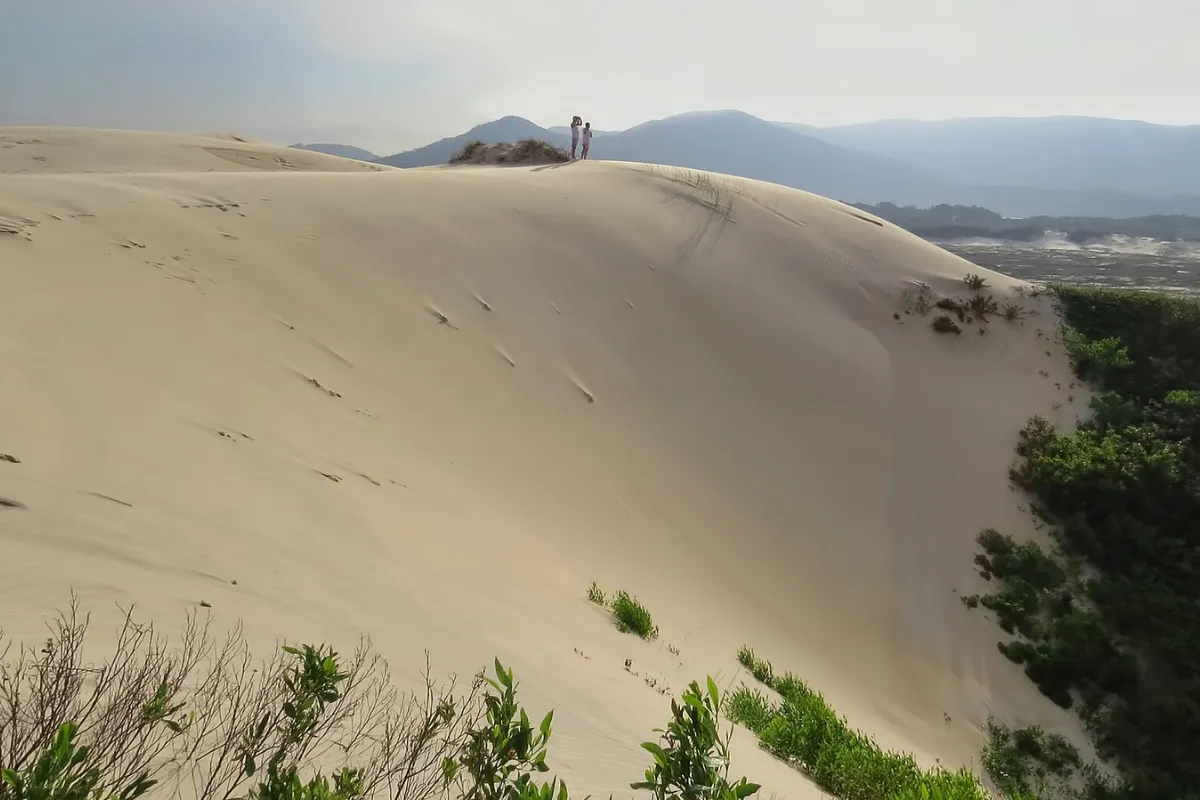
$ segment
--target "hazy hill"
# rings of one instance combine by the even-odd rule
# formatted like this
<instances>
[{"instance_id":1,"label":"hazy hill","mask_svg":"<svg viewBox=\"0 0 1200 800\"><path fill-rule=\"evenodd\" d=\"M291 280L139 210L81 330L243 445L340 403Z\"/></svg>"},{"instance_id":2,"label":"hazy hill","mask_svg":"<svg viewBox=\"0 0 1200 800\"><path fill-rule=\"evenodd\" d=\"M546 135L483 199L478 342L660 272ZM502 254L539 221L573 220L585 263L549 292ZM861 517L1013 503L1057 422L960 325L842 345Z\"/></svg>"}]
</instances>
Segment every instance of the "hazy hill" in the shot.
<instances>
[{"instance_id":1,"label":"hazy hill","mask_svg":"<svg viewBox=\"0 0 1200 800\"><path fill-rule=\"evenodd\" d=\"M355 146L333 143L316 143L308 144L298 143L290 146L291 148L323 153L340 157L363 161L372 162L378 160L379 156L367 150Z\"/></svg>"},{"instance_id":2,"label":"hazy hill","mask_svg":"<svg viewBox=\"0 0 1200 800\"><path fill-rule=\"evenodd\" d=\"M838 130L769 122L739 111L692 112L649 122L621 132L597 133L592 154L594 159L657 163L688 167L769 181L850 202L890 202L902 205L926 206L942 203L985 206L1009 217L1047 216L1125 217L1170 214L1200 215L1200 196L1138 194L1128 189L1063 187L1036 182L1036 175L1028 174L1025 185L991 179L1003 169L977 170L979 178L963 178L973 172L963 169L957 178L920 162L871 151L867 134L853 134L869 144L836 141ZM475 139L490 144L536 138L558 146L569 146L569 134L541 127L528 120L510 116L476 127L462 134L413 150L379 159L379 163L400 167L416 167L446 164L454 152Z\"/></svg>"},{"instance_id":3,"label":"hazy hill","mask_svg":"<svg viewBox=\"0 0 1200 800\"><path fill-rule=\"evenodd\" d=\"M1046 118L987 118L935 121L892 120L829 128L783 123L789 129L820 138L831 143L898 160L935 173L946 180L980 185L1019 186L1072 190L1114 188L1137 195L1200 194L1200 126L1166 126L1137 121L1082 117L1050 117Z\"/></svg>"},{"instance_id":4,"label":"hazy hill","mask_svg":"<svg viewBox=\"0 0 1200 800\"><path fill-rule=\"evenodd\" d=\"M507 142L514 143L527 138L541 139L557 146L570 146L570 136L549 131L521 117L509 116L474 127L461 135L440 140L420 148L376 159L380 163L396 167L409 168L447 164L453 154L472 141L480 141L488 145Z\"/></svg>"},{"instance_id":5,"label":"hazy hill","mask_svg":"<svg viewBox=\"0 0 1200 800\"><path fill-rule=\"evenodd\" d=\"M595 138L592 154L602 159L658 163L696 168L774 182L841 199L880 201L899 196L912 197L912 202L934 202L951 190L948 183L925 171L890 159L849 150L814 137L787 130L740 111L695 112L648 122L619 133Z\"/></svg>"}]
</instances>

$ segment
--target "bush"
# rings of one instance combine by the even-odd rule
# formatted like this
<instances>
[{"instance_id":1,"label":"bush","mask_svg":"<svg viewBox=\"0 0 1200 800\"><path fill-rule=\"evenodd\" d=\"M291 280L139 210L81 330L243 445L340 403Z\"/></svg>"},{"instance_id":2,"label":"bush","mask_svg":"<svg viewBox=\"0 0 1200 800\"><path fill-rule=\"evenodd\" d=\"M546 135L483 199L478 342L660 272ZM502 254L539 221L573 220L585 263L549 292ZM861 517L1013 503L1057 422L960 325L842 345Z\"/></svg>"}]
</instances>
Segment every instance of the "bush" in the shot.
<instances>
[{"instance_id":1,"label":"bush","mask_svg":"<svg viewBox=\"0 0 1200 800\"><path fill-rule=\"evenodd\" d=\"M922 770L911 755L883 751L871 738L849 728L844 719L837 716L821 695L813 691L798 678L788 673L773 678L773 687L783 700L779 706L771 706L760 693L742 687L727 699L729 718L756 733L763 748L802 771L823 790L842 800L876 800L892 798L929 797L950 800L987 800L988 795L969 771ZM746 647L738 652L739 661L749 669L762 662Z\"/></svg>"},{"instance_id":2,"label":"bush","mask_svg":"<svg viewBox=\"0 0 1200 800\"><path fill-rule=\"evenodd\" d=\"M450 161L451 164L473 161L477 158L481 157L487 146L482 140L474 140L464 145L451 156Z\"/></svg>"},{"instance_id":3,"label":"bush","mask_svg":"<svg viewBox=\"0 0 1200 800\"><path fill-rule=\"evenodd\" d=\"M86 797L131 800L130 787L150 785L173 793L186 782L188 795L203 800L240 796L267 798L283 792L295 800L346 793L406 800L428 797L442 785L441 761L459 750L479 718L478 685L459 695L453 682L440 688L428 675L423 693L400 694L391 684L387 666L366 640L346 659L326 649L304 646L280 650L263 662L252 658L239 628L219 640L210 634L208 624L191 615L174 643L127 613L110 655L96 668L82 658L89 622L75 603L52 624L49 639L37 650L0 641L0 768L6 779L0 797L11 800L39 785L51 791L39 800L79 800L67 789L90 786ZM318 773L301 780L317 761L335 766L332 785ZM59 766L66 752L69 768L38 769L47 753Z\"/></svg>"},{"instance_id":4,"label":"bush","mask_svg":"<svg viewBox=\"0 0 1200 800\"><path fill-rule=\"evenodd\" d=\"M622 590L617 593L612 602L612 613L618 629L622 632L633 633L648 641L657 640L659 633L658 628L654 625L650 612L635 598Z\"/></svg>"},{"instance_id":5,"label":"bush","mask_svg":"<svg viewBox=\"0 0 1200 800\"><path fill-rule=\"evenodd\" d=\"M933 319L931 326L936 332L943 333L948 333L961 334L962 330L960 326L952 320L949 316L943 315L939 315Z\"/></svg>"},{"instance_id":6,"label":"bush","mask_svg":"<svg viewBox=\"0 0 1200 800\"><path fill-rule=\"evenodd\" d=\"M347 660L323 645L284 646L275 658L257 665L249 659L239 629L217 645L191 616L176 648L127 614L114 654L97 669L86 668L77 660L88 625L74 606L60 617L41 651L0 649L0 797L4 800L135 800L161 785L166 793L206 798L268 800L422 800L447 794L481 800L570 800L566 785L556 777L541 782L536 776L546 772L553 710L534 728L518 699L514 673L495 660L493 678L480 673L465 696L437 690L427 676L425 697L399 695L391 685L385 664L364 645ZM672 708L672 718L660 743L643 743L655 761L635 788L651 790L657 800L743 800L759 791L755 783L728 780L728 736L719 735L720 696L710 677L704 694L695 681ZM314 768L317 761L334 769L328 775Z\"/></svg>"},{"instance_id":7,"label":"bush","mask_svg":"<svg viewBox=\"0 0 1200 800\"><path fill-rule=\"evenodd\" d=\"M1076 748L1059 734L1048 734L1038 725L1013 730L989 718L987 724L988 742L983 751L982 763L988 775L999 789L1007 795L1035 795L1046 800L1074 798L1077 794L1073 784L1076 774L1085 766Z\"/></svg>"},{"instance_id":8,"label":"bush","mask_svg":"<svg viewBox=\"0 0 1200 800\"><path fill-rule=\"evenodd\" d=\"M987 287L987 282L985 278L978 274L972 273L964 276L963 280L968 289L978 292Z\"/></svg>"},{"instance_id":9,"label":"bush","mask_svg":"<svg viewBox=\"0 0 1200 800\"><path fill-rule=\"evenodd\" d=\"M998 578L999 590L979 602L997 612L1019 638L1000 646L1053 701L1078 708L1102 756L1121 772L1121 785L1112 788L1089 784L1089 798L1144 800L1188 797L1200 783L1200 763L1194 756L1200 734L1200 584L1200 414L1200 303L1193 299L1138 292L1061 287L1053 288L1064 322L1063 339L1078 374L1096 385L1091 418L1073 431L1061 431L1035 417L1021 434L1012 479L1033 495L1035 509L1050 522L1058 552L1046 553L1033 546L1005 542L1003 554L984 548L988 565Z\"/></svg>"},{"instance_id":10,"label":"bush","mask_svg":"<svg viewBox=\"0 0 1200 800\"><path fill-rule=\"evenodd\" d=\"M537 139L528 138L515 143L499 143L488 145L480 141L474 141L465 145L451 157L449 164L504 164L511 165L561 163L571 160L569 154L563 149Z\"/></svg>"},{"instance_id":11,"label":"bush","mask_svg":"<svg viewBox=\"0 0 1200 800\"><path fill-rule=\"evenodd\" d=\"M646 772L644 781L630 783L631 788L651 791L656 800L691 800L698 797L707 800L742 800L755 794L761 787L743 778L731 784L728 779L730 731L722 738L719 728L720 697L715 682L709 677L705 694L696 682L692 682L682 698L682 703L672 700L672 719L666 729L660 729L662 743L644 742L641 746L653 755L654 763Z\"/></svg>"}]
</instances>

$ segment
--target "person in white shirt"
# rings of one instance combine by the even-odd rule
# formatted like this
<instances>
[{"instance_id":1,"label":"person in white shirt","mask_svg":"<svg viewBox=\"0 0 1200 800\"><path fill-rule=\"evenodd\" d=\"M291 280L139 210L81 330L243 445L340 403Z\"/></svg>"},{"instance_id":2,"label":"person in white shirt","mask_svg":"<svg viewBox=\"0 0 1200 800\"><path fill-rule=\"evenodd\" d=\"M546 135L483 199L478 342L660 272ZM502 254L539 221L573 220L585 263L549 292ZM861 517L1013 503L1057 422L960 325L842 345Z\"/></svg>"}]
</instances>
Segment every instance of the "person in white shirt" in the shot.
<instances>
[{"instance_id":1,"label":"person in white shirt","mask_svg":"<svg viewBox=\"0 0 1200 800\"><path fill-rule=\"evenodd\" d=\"M571 123L571 159L575 161L580 135L580 126L583 122L580 116L573 116Z\"/></svg>"},{"instance_id":2,"label":"person in white shirt","mask_svg":"<svg viewBox=\"0 0 1200 800\"><path fill-rule=\"evenodd\" d=\"M590 127L590 122L587 122L582 132L582 159L587 159L589 154L590 144L593 133L592 129Z\"/></svg>"}]
</instances>

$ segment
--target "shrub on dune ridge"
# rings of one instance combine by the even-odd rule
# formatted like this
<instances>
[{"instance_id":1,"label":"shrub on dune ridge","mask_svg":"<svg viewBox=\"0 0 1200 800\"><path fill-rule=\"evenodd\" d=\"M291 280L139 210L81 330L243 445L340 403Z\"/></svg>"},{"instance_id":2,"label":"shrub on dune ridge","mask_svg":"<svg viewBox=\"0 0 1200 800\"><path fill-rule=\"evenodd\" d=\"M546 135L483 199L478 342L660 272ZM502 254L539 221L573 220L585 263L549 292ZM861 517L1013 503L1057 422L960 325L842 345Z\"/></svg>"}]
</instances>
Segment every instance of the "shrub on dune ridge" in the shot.
<instances>
[{"instance_id":1,"label":"shrub on dune ridge","mask_svg":"<svg viewBox=\"0 0 1200 800\"><path fill-rule=\"evenodd\" d=\"M386 665L365 643L347 660L326 646L286 646L266 662L251 661L239 629L219 643L192 615L175 646L127 614L115 650L99 667L85 667L79 658L88 623L74 606L59 619L43 649L0 647L0 793L2 800L131 800L160 793L226 800L420 800L448 795L483 800L569 800L568 788L557 776L543 782L553 718L551 710L535 728L517 698L518 685L512 671L495 660L493 678L481 672L466 693L438 689L427 676L425 695L401 695L392 687ZM746 800L760 788L744 779L729 781L728 733L722 735L719 717L721 699L710 677L705 692L695 681L672 707L672 717L659 742L642 743L653 759L644 777L630 787L650 791L657 800Z\"/></svg>"},{"instance_id":2,"label":"shrub on dune ridge","mask_svg":"<svg viewBox=\"0 0 1200 800\"><path fill-rule=\"evenodd\" d=\"M1057 286L1052 288L1063 319L1062 339L1078 375L1096 386L1090 417L1075 430L1059 431L1043 419L1033 418L1021 435L1011 479L1034 497L1034 507L1049 524L1056 551L1001 542L982 543L990 564L1016 547L1026 548L1025 565L996 573L998 591L979 599L1013 629L1017 638L1000 644L1001 652L1023 667L1029 678L1058 703L1078 709L1100 753L1121 775L1118 787L1087 779L1087 797L1108 800L1174 800L1194 796L1200 784L1200 763L1194 756L1200 737L1200 585L1200 490L1200 406L1190 401L1200 395L1200 302L1194 299L1147 292ZM1034 580L1029 565L1054 563L1067 579L1048 585Z\"/></svg>"},{"instance_id":3,"label":"shrub on dune ridge","mask_svg":"<svg viewBox=\"0 0 1200 800\"><path fill-rule=\"evenodd\" d=\"M479 141L473 141L463 146L451 156L449 164L503 164L512 165L562 163L570 161L570 155L563 149L541 140L527 138L515 143L498 143L489 145Z\"/></svg>"}]
</instances>

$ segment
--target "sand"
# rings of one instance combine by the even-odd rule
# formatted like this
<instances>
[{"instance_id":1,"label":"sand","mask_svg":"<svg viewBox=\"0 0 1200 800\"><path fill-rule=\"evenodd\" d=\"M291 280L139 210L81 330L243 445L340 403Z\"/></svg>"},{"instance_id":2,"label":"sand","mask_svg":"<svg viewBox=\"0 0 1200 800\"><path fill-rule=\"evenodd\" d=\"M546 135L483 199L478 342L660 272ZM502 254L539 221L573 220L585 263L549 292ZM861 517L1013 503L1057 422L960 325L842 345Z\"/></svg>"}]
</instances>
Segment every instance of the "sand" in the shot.
<instances>
[{"instance_id":1,"label":"sand","mask_svg":"<svg viewBox=\"0 0 1200 800\"><path fill-rule=\"evenodd\" d=\"M891 225L824 198L768 184L672 168L592 161L551 167L384 170L330 156L221 137L65 129L0 128L0 453L0 493L25 507L0 509L0 628L33 642L73 588L108 637L116 603L137 603L145 615L174 625L203 600L221 625L243 619L254 641L327 641L344 648L368 632L404 682L413 680L428 648L435 672L473 673L497 655L515 668L531 710L557 709L551 763L578 794L625 794L647 765L638 744L667 719L669 697L708 673L727 687L743 680L734 656L742 643L803 678L879 742L953 767L976 760L987 714L1071 733L1077 728L996 651L997 627L958 599L985 586L973 571L974 535L988 525L1022 537L1032 530L1023 499L1005 481L1018 430L1034 412L1068 423L1084 410L1044 299L1020 301L1041 313L1017 325L994 319L986 334L936 335L921 316L895 316L914 281L961 294L964 274L983 271ZM619 633L584 594L590 581L638 595L662 630L655 644ZM761 752L743 730L735 740L735 767L784 798L820 796L802 776ZM1018 282L986 272L999 295L1015 293Z\"/></svg>"}]
</instances>

